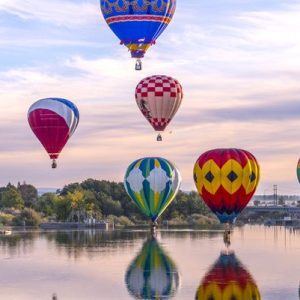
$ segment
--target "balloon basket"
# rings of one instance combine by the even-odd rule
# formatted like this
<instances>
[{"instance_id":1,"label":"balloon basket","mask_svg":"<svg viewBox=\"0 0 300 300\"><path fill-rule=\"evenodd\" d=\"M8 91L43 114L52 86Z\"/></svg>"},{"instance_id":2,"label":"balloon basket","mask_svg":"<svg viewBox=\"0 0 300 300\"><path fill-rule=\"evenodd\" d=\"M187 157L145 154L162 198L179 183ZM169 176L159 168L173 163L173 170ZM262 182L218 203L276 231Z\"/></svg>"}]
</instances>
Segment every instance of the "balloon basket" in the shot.
<instances>
[{"instance_id":1,"label":"balloon basket","mask_svg":"<svg viewBox=\"0 0 300 300\"><path fill-rule=\"evenodd\" d=\"M135 70L138 71L142 70L142 63L141 59L137 59L136 62L135 66Z\"/></svg>"},{"instance_id":2,"label":"balloon basket","mask_svg":"<svg viewBox=\"0 0 300 300\"><path fill-rule=\"evenodd\" d=\"M57 167L57 163L55 159L53 159L51 167L53 168L51 169L56 169Z\"/></svg>"},{"instance_id":3,"label":"balloon basket","mask_svg":"<svg viewBox=\"0 0 300 300\"><path fill-rule=\"evenodd\" d=\"M157 235L157 232L158 226L157 222L151 222L150 227L151 235L154 239Z\"/></svg>"},{"instance_id":4,"label":"balloon basket","mask_svg":"<svg viewBox=\"0 0 300 300\"><path fill-rule=\"evenodd\" d=\"M162 137L161 134L158 134L157 139L157 141L162 141Z\"/></svg>"}]
</instances>

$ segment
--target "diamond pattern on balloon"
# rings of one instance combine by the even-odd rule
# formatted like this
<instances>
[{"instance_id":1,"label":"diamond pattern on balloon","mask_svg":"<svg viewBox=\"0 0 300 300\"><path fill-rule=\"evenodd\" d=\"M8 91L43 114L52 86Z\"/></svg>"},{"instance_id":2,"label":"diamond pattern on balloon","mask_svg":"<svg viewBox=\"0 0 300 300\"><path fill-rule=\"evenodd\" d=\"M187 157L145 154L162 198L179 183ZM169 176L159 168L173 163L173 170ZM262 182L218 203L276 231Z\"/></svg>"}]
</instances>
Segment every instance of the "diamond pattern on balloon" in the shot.
<instances>
[{"instance_id":1,"label":"diamond pattern on balloon","mask_svg":"<svg viewBox=\"0 0 300 300\"><path fill-rule=\"evenodd\" d=\"M179 189L182 179L180 174L178 170L176 169L175 168L173 172L172 181L171 189L174 193L177 189Z\"/></svg>"},{"instance_id":2,"label":"diamond pattern on balloon","mask_svg":"<svg viewBox=\"0 0 300 300\"><path fill-rule=\"evenodd\" d=\"M231 171L227 176L228 179L232 182L234 182L238 177L238 175L233 171Z\"/></svg>"},{"instance_id":3,"label":"diamond pattern on balloon","mask_svg":"<svg viewBox=\"0 0 300 300\"><path fill-rule=\"evenodd\" d=\"M128 284L132 287L133 291L137 294L141 294L143 290L144 284L144 271L140 266L136 266L132 271L130 275Z\"/></svg>"},{"instance_id":4,"label":"diamond pattern on balloon","mask_svg":"<svg viewBox=\"0 0 300 300\"><path fill-rule=\"evenodd\" d=\"M168 273L166 273L166 270L160 266L155 268L151 271L151 272L149 280L149 284L150 284L152 290L156 292L154 293L157 295L164 295L164 291L166 291L167 290L169 285L170 285L170 278L168 277Z\"/></svg>"},{"instance_id":5,"label":"diamond pattern on balloon","mask_svg":"<svg viewBox=\"0 0 300 300\"><path fill-rule=\"evenodd\" d=\"M161 193L166 187L166 185L170 180L165 171L161 168L155 168L151 170L149 175L147 178L150 184L150 188L155 192Z\"/></svg>"},{"instance_id":6,"label":"diamond pattern on balloon","mask_svg":"<svg viewBox=\"0 0 300 300\"><path fill-rule=\"evenodd\" d=\"M143 182L145 178L144 177L141 170L136 168L134 168L129 174L126 180L130 186L131 189L135 192L140 192L143 188Z\"/></svg>"},{"instance_id":7,"label":"diamond pattern on balloon","mask_svg":"<svg viewBox=\"0 0 300 300\"><path fill-rule=\"evenodd\" d=\"M210 170L205 176L205 179L209 182L211 183L213 181L214 177L214 176Z\"/></svg>"},{"instance_id":8,"label":"diamond pattern on balloon","mask_svg":"<svg viewBox=\"0 0 300 300\"><path fill-rule=\"evenodd\" d=\"M249 178L252 183L256 178L256 176L254 172L252 170L252 172Z\"/></svg>"}]
</instances>

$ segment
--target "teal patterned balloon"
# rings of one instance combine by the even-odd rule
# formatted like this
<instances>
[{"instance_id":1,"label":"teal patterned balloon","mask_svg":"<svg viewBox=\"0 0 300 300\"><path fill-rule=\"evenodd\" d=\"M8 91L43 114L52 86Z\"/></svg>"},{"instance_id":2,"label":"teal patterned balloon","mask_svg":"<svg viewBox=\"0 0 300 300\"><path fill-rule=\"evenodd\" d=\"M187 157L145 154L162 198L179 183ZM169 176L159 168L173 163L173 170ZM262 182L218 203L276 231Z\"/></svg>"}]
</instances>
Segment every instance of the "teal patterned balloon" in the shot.
<instances>
[{"instance_id":1,"label":"teal patterned balloon","mask_svg":"<svg viewBox=\"0 0 300 300\"><path fill-rule=\"evenodd\" d=\"M298 160L297 169L297 177L300 184L300 159Z\"/></svg>"},{"instance_id":2,"label":"teal patterned balloon","mask_svg":"<svg viewBox=\"0 0 300 300\"><path fill-rule=\"evenodd\" d=\"M130 197L144 214L154 222L159 217L172 201L176 195L179 189L181 181L181 177L179 171L172 163L165 159L157 157L149 157L136 160L127 169L124 180L124 185L127 192Z\"/></svg>"},{"instance_id":3,"label":"teal patterned balloon","mask_svg":"<svg viewBox=\"0 0 300 300\"><path fill-rule=\"evenodd\" d=\"M175 264L172 260L163 250L155 239L149 239L144 244L142 249L131 264L130 264L126 273L125 280L128 290L133 297L137 299L170 299L176 292L179 286L180 278Z\"/></svg>"}]
</instances>

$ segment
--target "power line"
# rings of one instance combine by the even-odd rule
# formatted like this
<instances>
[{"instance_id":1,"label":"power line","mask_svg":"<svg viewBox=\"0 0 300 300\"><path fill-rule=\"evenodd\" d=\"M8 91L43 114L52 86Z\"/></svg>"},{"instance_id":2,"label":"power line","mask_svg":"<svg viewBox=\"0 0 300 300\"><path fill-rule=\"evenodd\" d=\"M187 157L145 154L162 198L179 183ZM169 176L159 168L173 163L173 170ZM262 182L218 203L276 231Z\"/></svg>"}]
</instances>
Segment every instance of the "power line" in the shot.
<instances>
[{"instance_id":1,"label":"power line","mask_svg":"<svg viewBox=\"0 0 300 300\"><path fill-rule=\"evenodd\" d=\"M277 195L278 197L277 190L278 192L277 188L277 184L275 184L274 186L273 184L274 196L274 206L277 206L278 204Z\"/></svg>"}]
</instances>

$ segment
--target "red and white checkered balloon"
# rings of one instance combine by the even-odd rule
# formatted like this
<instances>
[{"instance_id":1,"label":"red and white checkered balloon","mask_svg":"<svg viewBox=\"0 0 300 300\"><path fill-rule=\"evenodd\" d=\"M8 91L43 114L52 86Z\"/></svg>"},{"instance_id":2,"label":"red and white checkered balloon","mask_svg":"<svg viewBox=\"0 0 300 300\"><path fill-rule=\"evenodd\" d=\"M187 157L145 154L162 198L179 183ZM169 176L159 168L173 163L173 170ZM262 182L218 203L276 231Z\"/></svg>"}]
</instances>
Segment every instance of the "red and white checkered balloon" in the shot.
<instances>
[{"instance_id":1,"label":"red and white checkered balloon","mask_svg":"<svg viewBox=\"0 0 300 300\"><path fill-rule=\"evenodd\" d=\"M179 108L183 98L183 93L182 88L179 82L171 77L162 75L153 75L155 76L148 77L140 81L136 88L136 93L135 93L137 105L145 117L153 127L155 131L164 131L167 126L174 116Z\"/></svg>"}]
</instances>

